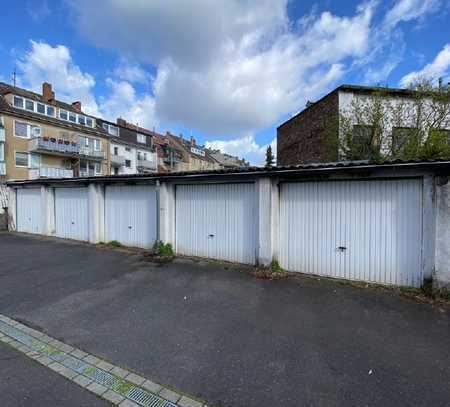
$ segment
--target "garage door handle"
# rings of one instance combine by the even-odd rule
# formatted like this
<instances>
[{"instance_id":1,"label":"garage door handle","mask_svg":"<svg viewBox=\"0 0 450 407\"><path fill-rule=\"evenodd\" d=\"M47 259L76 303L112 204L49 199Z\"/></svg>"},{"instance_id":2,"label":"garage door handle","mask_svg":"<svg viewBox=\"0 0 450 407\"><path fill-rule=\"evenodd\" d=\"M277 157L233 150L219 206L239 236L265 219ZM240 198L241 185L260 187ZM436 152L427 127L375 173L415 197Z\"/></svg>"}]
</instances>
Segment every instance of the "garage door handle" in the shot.
<instances>
[{"instance_id":1,"label":"garage door handle","mask_svg":"<svg viewBox=\"0 0 450 407\"><path fill-rule=\"evenodd\" d=\"M212 234L209 234L208 237L210 238L212 238L216 235Z\"/></svg>"},{"instance_id":2,"label":"garage door handle","mask_svg":"<svg viewBox=\"0 0 450 407\"><path fill-rule=\"evenodd\" d=\"M343 246L339 246L337 249L342 252L344 252L347 248Z\"/></svg>"},{"instance_id":3,"label":"garage door handle","mask_svg":"<svg viewBox=\"0 0 450 407\"><path fill-rule=\"evenodd\" d=\"M129 229L132 229L132 226L128 226Z\"/></svg>"},{"instance_id":4,"label":"garage door handle","mask_svg":"<svg viewBox=\"0 0 450 407\"><path fill-rule=\"evenodd\" d=\"M73 221L70 223L73 225L76 223Z\"/></svg>"}]
</instances>

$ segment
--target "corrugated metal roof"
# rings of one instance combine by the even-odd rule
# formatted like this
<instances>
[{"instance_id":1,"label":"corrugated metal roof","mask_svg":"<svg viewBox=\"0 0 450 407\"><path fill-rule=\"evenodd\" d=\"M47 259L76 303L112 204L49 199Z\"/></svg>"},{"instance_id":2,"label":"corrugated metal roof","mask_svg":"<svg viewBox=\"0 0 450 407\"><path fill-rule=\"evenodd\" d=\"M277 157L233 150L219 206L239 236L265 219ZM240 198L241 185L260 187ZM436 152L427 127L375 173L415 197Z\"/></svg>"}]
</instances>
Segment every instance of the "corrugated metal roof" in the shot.
<instances>
[{"instance_id":1,"label":"corrugated metal roof","mask_svg":"<svg viewBox=\"0 0 450 407\"><path fill-rule=\"evenodd\" d=\"M61 179L44 178L33 180L11 180L6 183L9 185L21 185L50 183L105 182L114 182L151 179L198 178L206 179L225 176L264 176L303 175L313 175L319 173L330 173L350 171L376 171L384 169L389 169L393 171L409 168L432 172L447 176L450 176L450 160L394 160L381 163L365 160L359 161L351 161L320 163L300 164L302 165L279 167L269 167L227 168L214 170L202 171L188 171L165 173L115 175Z\"/></svg>"}]
</instances>

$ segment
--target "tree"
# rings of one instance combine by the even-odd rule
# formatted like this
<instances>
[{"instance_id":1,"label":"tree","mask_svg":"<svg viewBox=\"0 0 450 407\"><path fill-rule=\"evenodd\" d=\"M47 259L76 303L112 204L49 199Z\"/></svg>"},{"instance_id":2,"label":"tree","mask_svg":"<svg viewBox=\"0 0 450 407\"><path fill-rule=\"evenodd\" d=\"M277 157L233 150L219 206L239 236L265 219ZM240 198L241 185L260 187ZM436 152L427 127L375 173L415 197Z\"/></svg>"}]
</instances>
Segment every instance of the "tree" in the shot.
<instances>
[{"instance_id":1,"label":"tree","mask_svg":"<svg viewBox=\"0 0 450 407\"><path fill-rule=\"evenodd\" d=\"M374 161L384 161L398 159L412 160L419 159L450 159L450 88L436 87L429 80L419 82L412 86L410 90L405 92L405 96L393 96L389 89L381 89L369 95L359 95L352 99L348 107L339 113L337 125L332 131L340 136L334 138L338 146L334 146L341 160L351 160L370 159Z\"/></svg>"},{"instance_id":2,"label":"tree","mask_svg":"<svg viewBox=\"0 0 450 407\"><path fill-rule=\"evenodd\" d=\"M271 145L268 145L266 152L266 161L265 166L269 168L273 166L275 162L275 158L272 152L272 150Z\"/></svg>"}]
</instances>

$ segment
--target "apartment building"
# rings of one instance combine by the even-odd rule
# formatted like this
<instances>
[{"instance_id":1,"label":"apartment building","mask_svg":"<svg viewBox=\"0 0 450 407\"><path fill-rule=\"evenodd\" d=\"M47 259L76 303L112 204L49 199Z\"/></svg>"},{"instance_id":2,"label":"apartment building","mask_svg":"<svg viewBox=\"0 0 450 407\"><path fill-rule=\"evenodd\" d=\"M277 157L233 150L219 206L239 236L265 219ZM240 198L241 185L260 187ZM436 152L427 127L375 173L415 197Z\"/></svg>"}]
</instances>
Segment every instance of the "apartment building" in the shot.
<instances>
[{"instance_id":1,"label":"apartment building","mask_svg":"<svg viewBox=\"0 0 450 407\"><path fill-rule=\"evenodd\" d=\"M407 158L425 144L430 134L439 134L439 139L450 141L450 94L447 88L442 88L442 94L425 91L352 85L341 85L314 103L308 102L305 109L282 124L277 129L277 165L282 166L296 165L304 163L350 160L371 159L378 156L398 159ZM417 145L411 145L411 140Z\"/></svg>"},{"instance_id":2,"label":"apartment building","mask_svg":"<svg viewBox=\"0 0 450 407\"><path fill-rule=\"evenodd\" d=\"M115 124L102 119L98 119L99 124L109 134L110 150L110 170L112 175L152 173L157 171L157 154L153 145L152 135L148 134L148 130L140 128L127 122L123 119L119 118Z\"/></svg>"},{"instance_id":3,"label":"apartment building","mask_svg":"<svg viewBox=\"0 0 450 407\"><path fill-rule=\"evenodd\" d=\"M178 163L178 171L203 171L219 169L223 167L220 163L211 156L209 151L204 146L198 145L193 137L188 140L184 139L182 135L178 136L175 136L168 132L165 137L168 139L169 145L174 147L180 153L180 159Z\"/></svg>"},{"instance_id":4,"label":"apartment building","mask_svg":"<svg viewBox=\"0 0 450 407\"><path fill-rule=\"evenodd\" d=\"M64 178L106 175L110 174L109 157L109 143L107 134L103 128L99 127L96 118L83 113L80 101L69 104L56 100L51 84L45 82L42 87L42 95L0 82L0 138L1 142L0 151L0 173L4 179L31 179L43 177Z\"/></svg>"}]
</instances>

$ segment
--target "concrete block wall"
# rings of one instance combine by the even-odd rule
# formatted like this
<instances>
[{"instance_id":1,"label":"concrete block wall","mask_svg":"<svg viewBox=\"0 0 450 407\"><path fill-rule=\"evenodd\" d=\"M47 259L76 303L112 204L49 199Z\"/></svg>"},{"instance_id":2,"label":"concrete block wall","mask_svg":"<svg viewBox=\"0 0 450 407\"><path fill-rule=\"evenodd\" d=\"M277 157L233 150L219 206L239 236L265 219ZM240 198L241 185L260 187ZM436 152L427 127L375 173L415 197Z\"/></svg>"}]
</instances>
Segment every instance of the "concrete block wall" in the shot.
<instances>
[{"instance_id":1,"label":"concrete block wall","mask_svg":"<svg viewBox=\"0 0 450 407\"><path fill-rule=\"evenodd\" d=\"M450 289L450 180L437 181L436 192L436 233L435 256L435 273L434 284L436 288L443 288Z\"/></svg>"}]
</instances>

